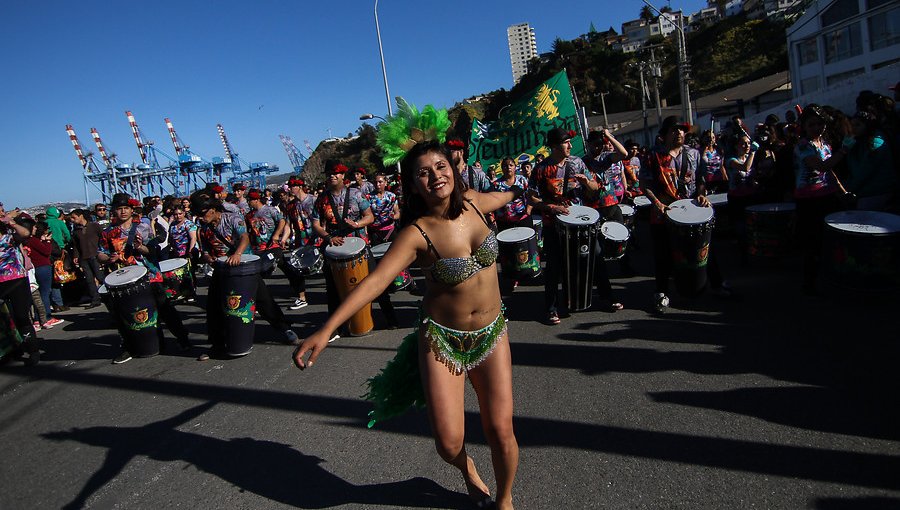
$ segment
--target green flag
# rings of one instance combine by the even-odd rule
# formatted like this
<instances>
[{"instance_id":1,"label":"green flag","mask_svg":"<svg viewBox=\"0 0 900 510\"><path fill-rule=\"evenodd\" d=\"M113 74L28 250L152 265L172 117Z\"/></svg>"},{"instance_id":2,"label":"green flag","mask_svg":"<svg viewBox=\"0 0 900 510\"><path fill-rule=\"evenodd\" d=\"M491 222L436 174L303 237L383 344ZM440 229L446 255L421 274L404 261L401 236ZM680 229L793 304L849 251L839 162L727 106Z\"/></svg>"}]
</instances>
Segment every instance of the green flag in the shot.
<instances>
[{"instance_id":1,"label":"green flag","mask_svg":"<svg viewBox=\"0 0 900 510\"><path fill-rule=\"evenodd\" d=\"M557 127L578 132L577 136L572 139L572 155L583 156L584 147L574 100L565 70L563 70L517 101L502 109L500 118L488 126L474 118L470 138L468 164L480 160L484 169L492 168L496 169L503 158L509 157L515 160L533 159L536 154L549 155L549 149L544 146L547 131Z\"/></svg>"}]
</instances>

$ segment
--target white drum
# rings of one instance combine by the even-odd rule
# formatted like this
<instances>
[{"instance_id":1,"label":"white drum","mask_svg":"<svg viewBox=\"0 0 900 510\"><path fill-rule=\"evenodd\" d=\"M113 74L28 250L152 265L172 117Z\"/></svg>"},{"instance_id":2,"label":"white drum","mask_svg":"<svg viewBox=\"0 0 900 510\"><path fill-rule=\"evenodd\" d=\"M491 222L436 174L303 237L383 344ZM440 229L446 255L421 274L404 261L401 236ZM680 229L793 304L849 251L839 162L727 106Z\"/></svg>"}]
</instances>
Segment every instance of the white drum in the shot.
<instances>
[{"instance_id":1,"label":"white drum","mask_svg":"<svg viewBox=\"0 0 900 510\"><path fill-rule=\"evenodd\" d=\"M872 211L845 211L828 215L825 219L825 225L823 265L831 280L839 286L849 289L870 292L895 292L900 286L900 216L888 213Z\"/></svg>"},{"instance_id":2,"label":"white drum","mask_svg":"<svg viewBox=\"0 0 900 510\"><path fill-rule=\"evenodd\" d=\"M601 253L605 260L616 260L622 258L625 253L628 240L630 236L629 230L624 224L613 221L607 221L601 225L600 230L603 240Z\"/></svg>"},{"instance_id":3,"label":"white drum","mask_svg":"<svg viewBox=\"0 0 900 510\"><path fill-rule=\"evenodd\" d=\"M590 308L591 304L594 267L596 252L595 248L599 234L598 222L600 218L599 212L589 207L573 205L568 207L570 213L556 217L557 230L560 237L560 256L563 267L562 273L563 287L568 299L570 311L581 311Z\"/></svg>"}]
</instances>

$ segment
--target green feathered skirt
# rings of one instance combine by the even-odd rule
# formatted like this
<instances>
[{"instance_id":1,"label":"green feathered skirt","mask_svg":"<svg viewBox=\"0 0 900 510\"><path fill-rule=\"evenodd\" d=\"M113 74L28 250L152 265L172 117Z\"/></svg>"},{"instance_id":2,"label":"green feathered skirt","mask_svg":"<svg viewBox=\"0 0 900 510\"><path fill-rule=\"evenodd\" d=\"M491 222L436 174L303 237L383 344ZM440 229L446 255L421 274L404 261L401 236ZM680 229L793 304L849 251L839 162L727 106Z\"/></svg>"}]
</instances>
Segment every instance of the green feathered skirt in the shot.
<instances>
[{"instance_id":1,"label":"green feathered skirt","mask_svg":"<svg viewBox=\"0 0 900 510\"><path fill-rule=\"evenodd\" d=\"M415 330L403 339L394 357L379 374L367 381L368 391L363 397L373 403L374 408L369 414L368 428L374 427L375 423L403 414L411 407L422 409L426 406L425 392L422 386L418 360L419 331ZM419 323L429 349L438 361L445 365L453 374L460 375L481 363L491 354L499 339L507 331L503 310L491 324L475 331L461 331L443 326L435 322L420 308Z\"/></svg>"}]
</instances>

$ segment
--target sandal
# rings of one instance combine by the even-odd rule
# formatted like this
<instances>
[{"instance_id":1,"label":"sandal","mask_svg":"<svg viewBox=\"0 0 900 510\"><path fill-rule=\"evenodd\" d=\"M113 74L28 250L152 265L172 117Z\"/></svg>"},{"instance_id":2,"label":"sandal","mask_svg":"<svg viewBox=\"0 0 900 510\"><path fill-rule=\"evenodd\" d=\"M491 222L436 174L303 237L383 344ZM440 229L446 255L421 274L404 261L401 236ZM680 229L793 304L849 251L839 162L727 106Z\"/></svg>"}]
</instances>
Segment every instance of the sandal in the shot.
<instances>
[{"instance_id":1,"label":"sandal","mask_svg":"<svg viewBox=\"0 0 900 510\"><path fill-rule=\"evenodd\" d=\"M614 313L617 311L623 310L624 306L620 302L602 301L599 307L602 311L605 311L610 313Z\"/></svg>"},{"instance_id":2,"label":"sandal","mask_svg":"<svg viewBox=\"0 0 900 510\"><path fill-rule=\"evenodd\" d=\"M554 312L549 312L547 321L551 325L559 325L561 322L560 318L557 312L553 311Z\"/></svg>"}]
</instances>

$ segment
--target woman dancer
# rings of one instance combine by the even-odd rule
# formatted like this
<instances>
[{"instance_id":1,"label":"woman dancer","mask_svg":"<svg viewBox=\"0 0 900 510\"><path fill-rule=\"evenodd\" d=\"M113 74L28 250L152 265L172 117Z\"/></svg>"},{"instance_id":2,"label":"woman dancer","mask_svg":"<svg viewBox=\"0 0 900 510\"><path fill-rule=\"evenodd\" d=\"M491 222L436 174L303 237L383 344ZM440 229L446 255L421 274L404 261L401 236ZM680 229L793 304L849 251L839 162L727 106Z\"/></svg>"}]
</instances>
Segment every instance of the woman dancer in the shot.
<instances>
[{"instance_id":1,"label":"woman dancer","mask_svg":"<svg viewBox=\"0 0 900 510\"><path fill-rule=\"evenodd\" d=\"M464 384L467 375L478 396L485 433L490 447L497 485L496 508L512 508L512 485L518 462L518 448L512 425L513 405L510 349L501 306L496 265L497 241L484 216L522 194L519 187L507 192L481 193L467 189L447 150L440 145L450 124L445 111L426 106L422 113L398 98L399 113L381 126L378 137L387 165L401 160L401 179L408 198L400 212L404 227L395 237L392 246L377 267L313 335L306 339L292 356L298 368L312 367L336 329L354 313L379 295L401 270L416 262L426 275L426 293L421 305L417 331L405 338L393 364L405 359L418 360L421 383L438 452L443 459L461 471L470 496L480 506L490 503L489 490L478 474L464 446ZM390 364L380 378L389 379ZM374 390L378 377L370 384Z\"/></svg>"}]
</instances>

